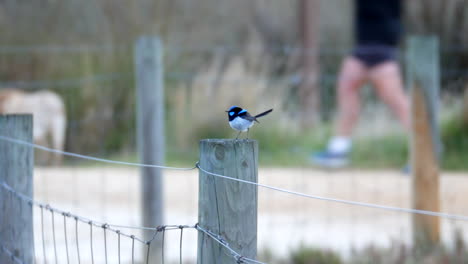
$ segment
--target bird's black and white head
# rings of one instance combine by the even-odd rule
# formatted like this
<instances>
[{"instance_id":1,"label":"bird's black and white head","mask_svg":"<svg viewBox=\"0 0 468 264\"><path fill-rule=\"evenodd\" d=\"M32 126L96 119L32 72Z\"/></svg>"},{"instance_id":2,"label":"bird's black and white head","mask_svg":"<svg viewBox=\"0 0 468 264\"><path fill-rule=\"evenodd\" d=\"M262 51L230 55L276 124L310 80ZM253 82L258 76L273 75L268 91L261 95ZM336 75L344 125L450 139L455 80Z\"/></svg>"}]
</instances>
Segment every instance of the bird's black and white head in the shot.
<instances>
[{"instance_id":1,"label":"bird's black and white head","mask_svg":"<svg viewBox=\"0 0 468 264\"><path fill-rule=\"evenodd\" d=\"M243 116L247 114L247 111L244 109L240 107L236 106L232 106L229 110L226 111L228 114L229 121L233 121L236 117Z\"/></svg>"}]
</instances>

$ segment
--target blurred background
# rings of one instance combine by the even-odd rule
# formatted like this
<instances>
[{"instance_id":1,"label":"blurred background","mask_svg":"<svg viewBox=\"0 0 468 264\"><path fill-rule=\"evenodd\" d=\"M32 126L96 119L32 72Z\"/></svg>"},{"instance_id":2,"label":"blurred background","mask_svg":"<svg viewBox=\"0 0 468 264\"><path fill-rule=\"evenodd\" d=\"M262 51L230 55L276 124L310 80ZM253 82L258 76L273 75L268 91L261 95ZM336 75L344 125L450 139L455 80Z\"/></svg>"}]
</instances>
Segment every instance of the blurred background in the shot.
<instances>
[{"instance_id":1,"label":"blurred background","mask_svg":"<svg viewBox=\"0 0 468 264\"><path fill-rule=\"evenodd\" d=\"M126 161L137 161L134 49L135 41L142 35L160 36L164 46L166 161L168 165L190 167L198 160L198 141L205 138L233 138L237 134L228 125L225 112L231 105L240 105L254 114L274 107L274 112L251 130L250 137L259 140L261 175L280 185L306 192L314 191L326 195L334 195L377 203L393 203L397 206L408 206L410 180L401 171L408 159L408 140L402 128L384 104L379 101L370 86L363 89L363 107L355 134L356 141L350 168L339 172L318 170L309 161L311 153L324 147L331 134L336 110L335 87L340 63L353 45L353 0L100 0L83 2L78 0L52 0L30 1L1 0L0 5L0 88L13 88L27 91L50 90L59 95L65 104L67 124L64 149L71 152ZM372 245L387 247L407 238L408 222L395 215L394 233L373 237L375 231L385 229L384 225L376 226L376 219L391 219L384 213L287 198L269 193L260 193L260 213L259 232L270 233L259 237L259 249L264 260L272 259L272 263L310 263L293 260L292 254L300 255L306 248L333 261L336 255L349 259L354 253L362 257L358 249L369 250L371 256L381 254ZM468 2L463 0L414 0L404 1L404 25L406 37L418 34L436 35L439 42L441 83L440 100L440 129L444 149L441 166L449 182L443 184L443 208L454 213L468 214L468 209L463 201L468 183L468 116ZM60 167L39 166L35 175L35 191L40 199L82 212L97 215L100 219L139 224L137 169L116 175L118 169L71 158L66 158ZM196 222L196 203L180 201L179 192L192 193L196 200L196 180L172 191L167 186L167 222L188 225ZM315 59L307 70L309 75L317 76L312 86L304 86L304 54L312 53ZM455 221L446 221L446 239L454 242L455 230L462 230L463 226ZM324 242L329 234L344 235L338 242ZM318 207L323 214L312 224L310 219ZM97 190L85 200L80 199L91 186ZM406 46L404 40L400 47L402 61ZM112 203L120 199L126 201L125 205ZM291 239L283 239L284 232L291 234ZM116 188L116 179L125 185ZM325 249L326 253L316 252L315 248ZM312 96L311 101L304 100L304 96Z\"/></svg>"},{"instance_id":2,"label":"blurred background","mask_svg":"<svg viewBox=\"0 0 468 264\"><path fill-rule=\"evenodd\" d=\"M341 60L350 50L353 37L353 2L346 0L316 1L319 8L301 8L301 1L213 1L207 0L185 1L96 1L85 5L77 1L50 1L35 2L4 1L1 5L0 73L1 87L20 88L28 90L48 89L57 92L65 101L68 123L65 149L82 153L96 153L102 155L117 155L134 151L135 102L133 56L134 41L141 35L157 35L164 41L164 54L167 126L169 162L175 162L183 158L195 159L197 140L209 137L230 137L234 134L227 125L223 111L233 104L241 105L253 113L275 107L274 120L267 126L259 126L251 132L262 141L262 159L272 164L305 163L304 154L324 143L335 111L335 88L337 73ZM466 168L466 163L456 157L467 157L460 149L466 148L463 131L462 97L467 85L467 53L468 48L466 3L462 1L416 1L404 1L404 24L406 36L419 33L436 35L440 41L442 109L448 116L442 115L445 146L444 167L451 169ZM390 166L403 165L406 140L398 137L398 129L384 106L377 101L371 88L364 91L366 106L360 119L366 121L356 134L367 141L355 151L357 164ZM305 107L301 102L302 56L305 47L319 57L310 74L319 74L314 89L318 102L311 113L303 114ZM367 157L376 153L366 153L366 144L376 138L382 139L382 160L373 160L372 164L364 164ZM314 41L303 41L306 34L313 34ZM296 154L298 159L282 159ZM401 48L404 53L404 41Z\"/></svg>"}]
</instances>

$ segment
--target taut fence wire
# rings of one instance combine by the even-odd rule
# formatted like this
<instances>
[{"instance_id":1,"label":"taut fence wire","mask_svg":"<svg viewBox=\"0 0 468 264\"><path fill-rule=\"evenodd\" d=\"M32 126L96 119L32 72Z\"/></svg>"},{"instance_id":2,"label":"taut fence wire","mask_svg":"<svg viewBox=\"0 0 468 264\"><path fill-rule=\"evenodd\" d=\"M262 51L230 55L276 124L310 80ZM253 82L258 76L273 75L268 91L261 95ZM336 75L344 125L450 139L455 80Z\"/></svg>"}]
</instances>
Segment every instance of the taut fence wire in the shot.
<instances>
[{"instance_id":1,"label":"taut fence wire","mask_svg":"<svg viewBox=\"0 0 468 264\"><path fill-rule=\"evenodd\" d=\"M272 186L235 178L228 176L207 171L200 166L199 162L196 162L194 167L186 167L182 168L178 167L172 167L153 164L148 164L125 162L99 158L53 149L32 143L3 136L0 136L0 139L3 140L35 148L41 150L53 152L53 153L91 160L121 165L158 168L162 169L177 170L192 170L196 168L205 173L220 178L235 181L260 187L301 197L325 201L345 204L384 210L389 211L414 214L419 214L433 216L455 220L468 221L468 216L456 214L451 214L447 213L413 209L407 208L388 206L371 203L367 203L350 200L333 198L308 194Z\"/></svg>"}]
</instances>

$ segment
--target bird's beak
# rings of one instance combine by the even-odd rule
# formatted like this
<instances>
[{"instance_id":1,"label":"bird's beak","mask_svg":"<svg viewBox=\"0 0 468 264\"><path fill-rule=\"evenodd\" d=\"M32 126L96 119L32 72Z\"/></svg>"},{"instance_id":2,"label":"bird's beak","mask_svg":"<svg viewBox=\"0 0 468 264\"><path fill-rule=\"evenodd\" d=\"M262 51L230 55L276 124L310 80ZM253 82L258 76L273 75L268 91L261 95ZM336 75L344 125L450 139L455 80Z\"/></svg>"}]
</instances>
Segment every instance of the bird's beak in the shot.
<instances>
[{"instance_id":1,"label":"bird's beak","mask_svg":"<svg viewBox=\"0 0 468 264\"><path fill-rule=\"evenodd\" d=\"M225 112L229 112L227 109Z\"/></svg>"}]
</instances>

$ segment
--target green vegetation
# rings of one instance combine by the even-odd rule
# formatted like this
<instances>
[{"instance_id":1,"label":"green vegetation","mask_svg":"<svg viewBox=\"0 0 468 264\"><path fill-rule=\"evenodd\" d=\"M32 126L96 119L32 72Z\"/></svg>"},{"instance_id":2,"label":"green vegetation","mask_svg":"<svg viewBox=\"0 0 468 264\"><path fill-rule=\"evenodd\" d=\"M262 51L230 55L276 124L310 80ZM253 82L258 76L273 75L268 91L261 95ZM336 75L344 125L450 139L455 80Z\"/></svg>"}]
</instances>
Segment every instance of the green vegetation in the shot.
<instances>
[{"instance_id":1,"label":"green vegetation","mask_svg":"<svg viewBox=\"0 0 468 264\"><path fill-rule=\"evenodd\" d=\"M313 167L309 159L313 152L323 149L331 132L331 125L325 125L308 133L304 132L289 132L279 128L272 129L259 125L250 132L249 137L259 140L259 158L262 166L283 167L292 167L296 166ZM368 138L358 138L354 144L354 150L351 156L352 162L351 166L355 168L366 168L373 169L386 168L399 169L404 167L408 161L408 139L403 133L398 134L390 134ZM168 140L166 148L167 152L166 160L168 165L185 167L194 164L198 159L198 143L201 138L234 138L236 134L223 119L208 125L199 127L191 133L188 146L182 146L177 142L174 133L167 132ZM444 170L468 170L468 126L463 124L458 117L454 116L441 123L441 135L444 147L442 165ZM112 159L136 162L138 160L134 151L127 151L123 153L109 155ZM112 142L113 134L110 134L107 142ZM242 132L240 139L246 138L246 134ZM93 163L84 163L91 166ZM102 156L99 152L96 156Z\"/></svg>"},{"instance_id":2,"label":"green vegetation","mask_svg":"<svg viewBox=\"0 0 468 264\"><path fill-rule=\"evenodd\" d=\"M292 264L339 264L343 263L339 255L329 250L325 250L307 247L301 245L300 248L292 252L290 258Z\"/></svg>"},{"instance_id":3,"label":"green vegetation","mask_svg":"<svg viewBox=\"0 0 468 264\"><path fill-rule=\"evenodd\" d=\"M250 132L250 137L259 140L259 156L262 166L312 166L309 160L311 153L323 149L331 132L331 126L327 125L308 133L289 132L279 128L274 129L257 126ZM351 156L352 167L373 169L382 168L403 168L409 160L408 140L405 134L390 134L368 138L358 138L354 144L354 150ZM441 123L441 135L444 148L442 166L444 170L468 170L468 126L463 124L459 117L455 116ZM186 164L198 159L198 146L195 144L184 150L178 150L172 147L168 147L168 163L173 164ZM203 138L234 138L237 133L228 127L227 122L214 126L220 130L206 128L199 131L194 138L194 143ZM239 138L245 138L245 132Z\"/></svg>"},{"instance_id":4,"label":"green vegetation","mask_svg":"<svg viewBox=\"0 0 468 264\"><path fill-rule=\"evenodd\" d=\"M464 170L468 169L468 123L463 122L461 117L455 116L447 120L443 123L441 131L441 135L443 143L443 166L445 169L456 170Z\"/></svg>"},{"instance_id":5,"label":"green vegetation","mask_svg":"<svg viewBox=\"0 0 468 264\"><path fill-rule=\"evenodd\" d=\"M261 166L282 167L291 167L298 166L313 167L309 159L313 152L323 149L331 132L331 126L327 125L308 133L290 132L280 128L271 129L264 126L256 126L250 133L249 137L259 141L259 158ZM384 168L400 169L406 165L409 159L408 146L408 139L403 133L398 134L390 134L357 139L354 144L354 150L351 156L352 167L357 168L379 169ZM189 140L190 144L183 146L178 144L173 133L167 132L168 140L166 147L167 151L166 160L168 165L184 167L190 166L198 160L198 143L201 138L234 138L237 134L228 125L226 121L221 120L210 125L198 128L194 131ZM442 166L444 170L468 170L468 126L463 124L457 116L442 122L441 133L444 148ZM134 151L130 150L106 156L112 159L133 162L137 162L138 158ZM112 142L115 134L110 134L106 142ZM94 162L86 162L81 164L93 166ZM246 138L246 134L242 132L240 139ZM102 157L102 152L94 155Z\"/></svg>"},{"instance_id":6,"label":"green vegetation","mask_svg":"<svg viewBox=\"0 0 468 264\"><path fill-rule=\"evenodd\" d=\"M454 235L454 240L450 247L445 245L437 245L429 250L424 250L416 249L401 242L394 241L390 247L378 247L372 245L362 249L354 249L349 257L343 259L338 252L328 249L322 249L315 247L305 245L301 245L296 249L292 250L286 259L275 256L271 250L265 249L259 252L259 260L270 263L293 264L404 264L427 263L437 263L450 264L467 263L468 259L468 249L462 237L462 231L456 231Z\"/></svg>"},{"instance_id":7,"label":"green vegetation","mask_svg":"<svg viewBox=\"0 0 468 264\"><path fill-rule=\"evenodd\" d=\"M355 141L354 148L351 158L353 167L366 168L403 168L409 160L408 153L408 140L405 134L390 134L389 135L377 136L365 139L361 138Z\"/></svg>"},{"instance_id":8,"label":"green vegetation","mask_svg":"<svg viewBox=\"0 0 468 264\"><path fill-rule=\"evenodd\" d=\"M66 151L101 156L119 156L123 153L135 152L135 106L133 46L135 40L142 35L159 35L165 44L164 55L167 118L177 123L168 126L167 159L170 164L186 164L197 159L197 142L201 137L231 138L236 135L218 115L234 102L252 110L263 110L265 104L275 107L276 119L285 120L297 114L299 98L297 80L301 71L295 48L301 46L300 26L296 17L301 5L296 1L272 0L266 5L255 1L181 0L148 0L132 1L98 0L83 6L79 0L63 2L57 1L10 1L0 4L2 38L0 44L4 49L0 61L0 78L3 84L29 90L46 89L54 90L62 96L67 108L68 125ZM405 7L408 17L414 18L404 22L409 34L431 32L440 38L441 78L442 90L458 97L466 86L467 48L468 38L461 38L466 31L468 11L465 1L447 0L443 8L437 8L438 4L419 0ZM352 38L351 22L352 6L348 0L330 0L321 2L320 41L319 53L321 84L320 115L328 120L334 111L336 76L343 56L350 47ZM294 129L255 127L250 136L260 141L260 160L264 166L310 166L309 157L311 153L324 147L330 126L300 133L296 127L297 120L293 119L289 125ZM357 140L352 158L353 166L369 168L402 167L407 161L406 138L401 135L383 135ZM444 144L443 165L445 169L461 170L468 168L467 126L453 120L443 125L443 138Z\"/></svg>"}]
</instances>

